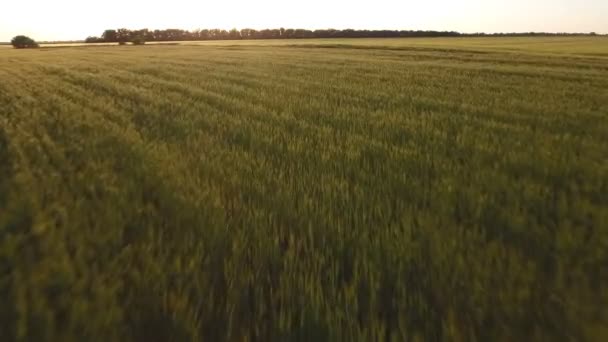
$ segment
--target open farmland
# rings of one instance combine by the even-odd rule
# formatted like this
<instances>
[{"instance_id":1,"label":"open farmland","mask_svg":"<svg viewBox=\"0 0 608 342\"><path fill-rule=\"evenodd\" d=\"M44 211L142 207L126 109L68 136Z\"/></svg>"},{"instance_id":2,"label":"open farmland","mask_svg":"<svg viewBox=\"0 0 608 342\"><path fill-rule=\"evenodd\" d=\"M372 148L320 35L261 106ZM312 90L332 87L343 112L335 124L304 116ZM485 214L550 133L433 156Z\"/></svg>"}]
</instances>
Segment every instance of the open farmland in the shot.
<instances>
[{"instance_id":1,"label":"open farmland","mask_svg":"<svg viewBox=\"0 0 608 342\"><path fill-rule=\"evenodd\" d=\"M532 53L599 56L608 57L608 37L603 36L587 37L506 37L494 38L488 37L438 38L374 38L312 39L250 40L236 41L232 40L216 41L170 42L174 44L187 45L228 46L233 45L242 46L246 45L263 46L288 46L313 47L317 46L334 47L348 47L357 48L374 47L380 49L412 49L416 48L437 49L457 49L477 51L521 52ZM159 42L155 44L167 44L164 42Z\"/></svg>"},{"instance_id":2,"label":"open farmland","mask_svg":"<svg viewBox=\"0 0 608 342\"><path fill-rule=\"evenodd\" d=\"M248 42L209 42L194 45L49 48L0 52L0 340L268 341L273 340L451 340L458 341L581 340L598 341L608 337L608 47L606 38L569 38L565 46L546 38L498 39L365 40Z\"/></svg>"},{"instance_id":3,"label":"open farmland","mask_svg":"<svg viewBox=\"0 0 608 342\"><path fill-rule=\"evenodd\" d=\"M310 39L273 39L231 40L217 41L213 40L195 41L148 42L147 45L185 45L208 46L288 46L311 47L340 47L363 48L392 49L413 49L417 48L463 50L525 53L552 54L608 57L608 36L589 36L577 37L567 36L565 37L495 37L429 38L374 38ZM40 46L44 48L59 47L96 47L112 45L116 47L117 43L41 43ZM0 47L12 47L9 43Z\"/></svg>"}]
</instances>

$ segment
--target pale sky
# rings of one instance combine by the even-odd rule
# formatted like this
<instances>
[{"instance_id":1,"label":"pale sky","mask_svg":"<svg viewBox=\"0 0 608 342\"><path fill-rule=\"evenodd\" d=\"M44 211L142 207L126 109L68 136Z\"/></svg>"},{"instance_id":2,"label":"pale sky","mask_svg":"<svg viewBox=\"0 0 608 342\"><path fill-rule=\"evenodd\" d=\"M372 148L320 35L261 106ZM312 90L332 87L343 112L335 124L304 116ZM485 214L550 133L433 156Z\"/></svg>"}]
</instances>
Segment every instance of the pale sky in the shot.
<instances>
[{"instance_id":1,"label":"pale sky","mask_svg":"<svg viewBox=\"0 0 608 342\"><path fill-rule=\"evenodd\" d=\"M0 5L0 41L9 41L14 35L26 34L37 40L81 40L91 35L100 36L104 29L125 27L131 29L147 28L152 29L177 28L185 29L208 28L252 28L256 29L285 27L314 29L327 28L434 30L451 30L463 32L514 32L535 31L558 32L589 32L608 33L608 0L432 0L428 1L418 0L317 0L299 1L277 0L232 0L228 1L188 0L103 0L99 1L75 0L1 0Z\"/></svg>"}]
</instances>

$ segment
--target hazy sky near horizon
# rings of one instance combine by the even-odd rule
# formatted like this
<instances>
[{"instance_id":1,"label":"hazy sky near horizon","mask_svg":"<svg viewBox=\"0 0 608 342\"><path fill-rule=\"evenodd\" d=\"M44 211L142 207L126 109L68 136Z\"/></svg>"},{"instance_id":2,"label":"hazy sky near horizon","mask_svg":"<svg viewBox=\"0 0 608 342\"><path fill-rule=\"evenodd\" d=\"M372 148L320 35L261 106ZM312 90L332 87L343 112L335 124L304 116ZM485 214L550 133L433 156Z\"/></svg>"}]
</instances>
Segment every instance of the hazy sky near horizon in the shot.
<instances>
[{"instance_id":1,"label":"hazy sky near horizon","mask_svg":"<svg viewBox=\"0 0 608 342\"><path fill-rule=\"evenodd\" d=\"M28 35L37 40L80 40L92 35L100 35L107 28L153 29L176 28L186 29L205 28L300 28L317 29L321 28L453 30L463 32L520 32L535 31L558 32L589 32L608 33L608 0L463 0L459 1L439 0L424 1L396 0L311 0L299 2L280 0L234 0L230 1L186 0L157 1L153 0L109 0L94 2L83 0L4 0L0 7L0 41L8 41L14 36L20 34Z\"/></svg>"}]
</instances>

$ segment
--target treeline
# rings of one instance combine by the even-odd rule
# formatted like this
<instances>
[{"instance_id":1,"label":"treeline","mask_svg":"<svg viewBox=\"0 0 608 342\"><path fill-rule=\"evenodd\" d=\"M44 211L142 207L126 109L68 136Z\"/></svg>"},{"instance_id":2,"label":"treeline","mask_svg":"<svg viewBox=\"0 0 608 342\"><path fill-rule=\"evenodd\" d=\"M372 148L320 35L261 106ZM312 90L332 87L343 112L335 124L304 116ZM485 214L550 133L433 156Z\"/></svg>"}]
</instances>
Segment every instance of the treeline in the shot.
<instances>
[{"instance_id":1,"label":"treeline","mask_svg":"<svg viewBox=\"0 0 608 342\"><path fill-rule=\"evenodd\" d=\"M206 29L189 31L180 29L152 30L146 29L137 30L121 29L104 31L101 37L88 37L85 42L127 42L137 39L143 39L146 41L185 41L208 40L229 40L252 39L281 39L314 38L362 38L366 37L370 38L391 37L441 37L456 36L461 35L457 32L437 31L401 31L379 30L354 30L350 29L344 30L327 29L323 30L291 29L279 28L281 29L267 29L261 30L249 29L233 30L213 29Z\"/></svg>"},{"instance_id":2,"label":"treeline","mask_svg":"<svg viewBox=\"0 0 608 342\"><path fill-rule=\"evenodd\" d=\"M410 37L456 37L460 36L467 37L498 36L550 36L587 35L582 33L540 33L536 32L516 33L506 33L488 34L484 33L464 34L453 31L374 30L361 30L347 29L343 30L329 29L314 30L300 29L267 29L261 30L249 29L233 30L213 29L200 29L191 31L179 29L151 30L147 29L133 30L122 28L106 30L100 37L90 37L86 38L86 43L107 42L116 42L120 43L138 41L184 41L217 40L264 39L290 39L313 38L387 38ZM589 33L590 36L596 33Z\"/></svg>"}]
</instances>

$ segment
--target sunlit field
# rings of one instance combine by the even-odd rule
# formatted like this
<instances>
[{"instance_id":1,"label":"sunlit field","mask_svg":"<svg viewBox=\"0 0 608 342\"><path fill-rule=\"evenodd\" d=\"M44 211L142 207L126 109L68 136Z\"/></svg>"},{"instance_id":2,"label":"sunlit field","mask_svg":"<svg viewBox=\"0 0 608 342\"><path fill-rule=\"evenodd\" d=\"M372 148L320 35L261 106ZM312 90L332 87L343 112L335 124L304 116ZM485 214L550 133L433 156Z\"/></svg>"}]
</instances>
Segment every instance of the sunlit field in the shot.
<instances>
[{"instance_id":1,"label":"sunlit field","mask_svg":"<svg viewBox=\"0 0 608 342\"><path fill-rule=\"evenodd\" d=\"M368 47L394 49L400 49L417 48L456 49L513 52L542 53L549 54L576 54L608 57L608 37L600 36L596 37L502 37L498 38L492 37L466 38L385 38L381 39L367 38L335 39L260 40L226 41L177 42L181 44L190 45L265 45L269 46L296 45L300 46L305 45L338 46Z\"/></svg>"},{"instance_id":2,"label":"sunlit field","mask_svg":"<svg viewBox=\"0 0 608 342\"><path fill-rule=\"evenodd\" d=\"M199 42L174 45L66 47L0 51L0 322L0 340L272 341L283 340L336 341L524 341L602 341L608 337L608 46L606 38L365 39Z\"/></svg>"},{"instance_id":3,"label":"sunlit field","mask_svg":"<svg viewBox=\"0 0 608 342\"><path fill-rule=\"evenodd\" d=\"M148 42L147 45L193 45L216 46L290 46L294 45L303 46L307 45L369 47L380 47L388 49L415 48L415 47L445 49L486 50L521 53L564 54L586 55L601 57L608 57L608 36L591 37L499 37L457 38L371 38L317 39L281 39L261 40L185 41L163 42ZM114 43L42 43L40 47L67 47L84 46L91 47L95 46L118 45ZM0 48L11 46L0 44Z\"/></svg>"}]
</instances>

